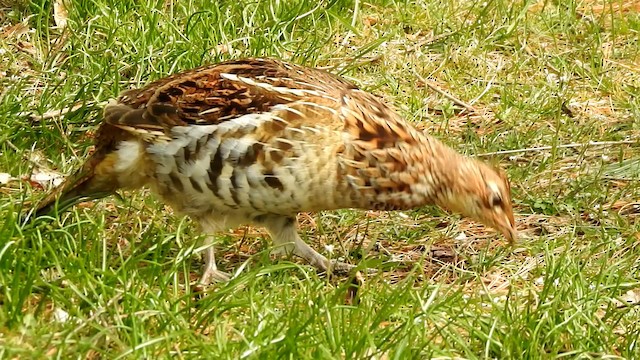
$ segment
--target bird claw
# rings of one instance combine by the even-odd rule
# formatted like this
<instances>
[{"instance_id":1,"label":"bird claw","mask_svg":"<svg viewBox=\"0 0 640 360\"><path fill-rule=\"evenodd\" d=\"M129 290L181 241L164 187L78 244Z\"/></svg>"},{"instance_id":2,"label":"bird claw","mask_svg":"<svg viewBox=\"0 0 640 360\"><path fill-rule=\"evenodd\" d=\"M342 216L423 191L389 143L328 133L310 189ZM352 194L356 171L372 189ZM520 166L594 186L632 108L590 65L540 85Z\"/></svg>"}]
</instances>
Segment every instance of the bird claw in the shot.
<instances>
[{"instance_id":1,"label":"bird claw","mask_svg":"<svg viewBox=\"0 0 640 360\"><path fill-rule=\"evenodd\" d=\"M219 283L228 282L232 278L231 274L215 269L206 269L203 273L199 281L191 288L195 292L203 292L210 284L214 283Z\"/></svg>"},{"instance_id":2,"label":"bird claw","mask_svg":"<svg viewBox=\"0 0 640 360\"><path fill-rule=\"evenodd\" d=\"M346 263L335 260L330 260L330 265L331 273L335 275L346 276L350 276L355 268L356 270L356 265ZM360 270L368 274L376 274L377 270L375 269L367 268Z\"/></svg>"}]
</instances>

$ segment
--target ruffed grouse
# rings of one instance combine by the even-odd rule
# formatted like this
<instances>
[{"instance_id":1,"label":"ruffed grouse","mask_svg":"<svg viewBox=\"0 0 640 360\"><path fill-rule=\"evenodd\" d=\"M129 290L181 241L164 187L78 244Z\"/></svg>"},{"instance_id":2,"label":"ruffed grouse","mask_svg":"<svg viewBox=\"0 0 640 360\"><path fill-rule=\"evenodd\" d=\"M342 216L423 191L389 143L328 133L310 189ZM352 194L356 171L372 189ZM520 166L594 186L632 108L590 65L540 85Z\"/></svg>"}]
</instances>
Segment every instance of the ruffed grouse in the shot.
<instances>
[{"instance_id":1,"label":"ruffed grouse","mask_svg":"<svg viewBox=\"0 0 640 360\"><path fill-rule=\"evenodd\" d=\"M319 269L338 268L346 264L331 262L302 241L296 230L296 214L300 212L347 208L395 210L433 204L465 215L500 230L511 243L516 237L508 180L503 173L477 160L462 156L436 139L418 130L400 117L379 99L335 75L277 60L252 58L230 61L194 69L156 81L141 89L126 91L104 108L104 121L97 133L95 151L78 171L37 205L36 216L49 213L57 206L62 209L86 199L104 197L121 188L132 189L147 186L175 210L194 219L206 234L205 243L211 245L215 232L247 223L264 226L281 250L300 256ZM205 249L205 268L199 284L228 279L227 273L217 270L213 246Z\"/></svg>"}]
</instances>

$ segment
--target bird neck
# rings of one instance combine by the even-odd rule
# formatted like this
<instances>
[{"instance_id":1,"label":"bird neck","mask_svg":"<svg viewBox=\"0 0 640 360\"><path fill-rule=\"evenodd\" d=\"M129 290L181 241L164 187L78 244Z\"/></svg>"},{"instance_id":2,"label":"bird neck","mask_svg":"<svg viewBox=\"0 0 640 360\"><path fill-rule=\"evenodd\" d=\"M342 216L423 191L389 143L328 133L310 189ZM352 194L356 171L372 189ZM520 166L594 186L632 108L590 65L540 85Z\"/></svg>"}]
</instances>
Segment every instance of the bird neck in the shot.
<instances>
[{"instance_id":1,"label":"bird neck","mask_svg":"<svg viewBox=\"0 0 640 360\"><path fill-rule=\"evenodd\" d=\"M415 194L418 194L414 206L437 205L446 208L450 208L449 203L451 198L463 184L466 180L464 169L468 168L475 160L464 156L434 137L426 134L421 134L424 140L420 143L424 145L418 150L422 156L423 160L418 183L412 189Z\"/></svg>"},{"instance_id":2,"label":"bird neck","mask_svg":"<svg viewBox=\"0 0 640 360\"><path fill-rule=\"evenodd\" d=\"M398 166L386 174L385 179L388 191L379 191L376 203L378 208L391 209L410 209L430 205L437 205L446 209L451 209L450 203L453 196L459 188L464 187L464 170L470 166L476 160L463 156L439 140L426 134L416 132L415 137L417 141L413 144L400 144L394 149L389 149L391 157L395 157L396 150L402 156L397 161Z\"/></svg>"}]
</instances>

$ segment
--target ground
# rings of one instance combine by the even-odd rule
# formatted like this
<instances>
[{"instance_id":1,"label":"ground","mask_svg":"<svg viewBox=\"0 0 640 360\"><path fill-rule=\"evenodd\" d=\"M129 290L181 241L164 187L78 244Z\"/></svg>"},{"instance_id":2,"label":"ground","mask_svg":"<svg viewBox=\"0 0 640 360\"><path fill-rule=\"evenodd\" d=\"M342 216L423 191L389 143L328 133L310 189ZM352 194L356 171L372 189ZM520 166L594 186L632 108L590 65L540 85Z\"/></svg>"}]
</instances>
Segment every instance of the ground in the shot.
<instances>
[{"instance_id":1,"label":"ground","mask_svg":"<svg viewBox=\"0 0 640 360\"><path fill-rule=\"evenodd\" d=\"M638 134L640 130L640 3L636 1L427 1L221 1L125 1L114 5L105 0L36 2L0 1L0 219L0 357L7 358L193 358L376 358L477 357L508 358L575 357L639 358L640 327L640 223ZM188 285L199 274L201 262L195 250L199 235L190 220L176 216L144 190L81 204L49 224L21 225L16 218L89 154L102 105L119 92L194 66L242 56L272 56L337 72L392 104L403 116L465 154L499 164L510 176L520 240L512 249L495 231L432 207L403 212L336 211L299 215L303 237L325 255L385 271L367 276L354 294L352 280L325 276L296 259L275 260L269 256L270 242L262 229L247 226L219 236L219 266L239 275L229 283L215 285L205 296L195 297Z\"/></svg>"}]
</instances>

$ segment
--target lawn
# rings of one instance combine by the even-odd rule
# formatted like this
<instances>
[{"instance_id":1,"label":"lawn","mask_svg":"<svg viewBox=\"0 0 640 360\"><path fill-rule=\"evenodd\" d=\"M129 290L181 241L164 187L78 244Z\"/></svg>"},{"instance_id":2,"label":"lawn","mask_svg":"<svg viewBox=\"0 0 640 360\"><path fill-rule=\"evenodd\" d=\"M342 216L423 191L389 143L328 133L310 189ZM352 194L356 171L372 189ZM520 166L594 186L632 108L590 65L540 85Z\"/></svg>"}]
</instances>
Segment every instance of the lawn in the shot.
<instances>
[{"instance_id":1,"label":"lawn","mask_svg":"<svg viewBox=\"0 0 640 360\"><path fill-rule=\"evenodd\" d=\"M312 358L316 359L493 358L640 358L640 146L640 2L634 0L598 1L427 1L358 0L228 1L4 1L0 6L0 358ZM213 285L205 295L195 296L188 285L200 275L199 233L188 218L179 217L144 190L80 204L51 222L21 225L17 217L87 158L104 103L120 92L199 65L247 56L271 56L338 73L393 105L406 118L463 153L500 164L511 180L520 240L513 248L496 231L432 207L399 212L341 210L299 215L302 237L325 255L384 271L366 276L353 299L352 279L325 276L297 259L276 260L268 255L271 243L263 229L251 227L232 229L216 238L221 269L238 274L231 282Z\"/></svg>"}]
</instances>

